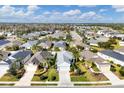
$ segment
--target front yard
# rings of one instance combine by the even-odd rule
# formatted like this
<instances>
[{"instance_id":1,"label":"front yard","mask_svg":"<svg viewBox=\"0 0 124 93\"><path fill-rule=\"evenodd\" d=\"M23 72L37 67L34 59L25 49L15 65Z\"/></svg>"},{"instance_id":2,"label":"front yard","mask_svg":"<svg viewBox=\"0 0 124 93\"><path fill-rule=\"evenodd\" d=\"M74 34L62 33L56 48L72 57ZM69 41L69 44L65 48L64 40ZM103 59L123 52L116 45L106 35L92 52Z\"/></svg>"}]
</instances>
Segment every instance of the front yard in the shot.
<instances>
[{"instance_id":1,"label":"front yard","mask_svg":"<svg viewBox=\"0 0 124 93\"><path fill-rule=\"evenodd\" d=\"M114 63L113 62L110 70L119 78L122 79L124 79L124 75L123 77L120 73L121 66L117 64Z\"/></svg>"},{"instance_id":2,"label":"front yard","mask_svg":"<svg viewBox=\"0 0 124 93\"><path fill-rule=\"evenodd\" d=\"M42 72L39 71L41 69L37 69L37 70L32 80L33 81L58 81L59 79L59 75L57 71L55 70L57 69L51 68L50 68L46 71L44 73L42 69L41 68ZM40 73L38 76L38 72Z\"/></svg>"},{"instance_id":3,"label":"front yard","mask_svg":"<svg viewBox=\"0 0 124 93\"><path fill-rule=\"evenodd\" d=\"M74 82L78 81L82 82L80 81L107 81L108 79L101 73L95 73L89 70L90 69L83 64L85 63L77 62L76 64L79 69L81 70L81 74L77 74L74 72L70 72L74 74L71 74L71 81L75 81Z\"/></svg>"},{"instance_id":4,"label":"front yard","mask_svg":"<svg viewBox=\"0 0 124 93\"><path fill-rule=\"evenodd\" d=\"M16 76L9 74L11 73L6 73L5 75L0 78L0 81L18 81L19 80Z\"/></svg>"}]
</instances>

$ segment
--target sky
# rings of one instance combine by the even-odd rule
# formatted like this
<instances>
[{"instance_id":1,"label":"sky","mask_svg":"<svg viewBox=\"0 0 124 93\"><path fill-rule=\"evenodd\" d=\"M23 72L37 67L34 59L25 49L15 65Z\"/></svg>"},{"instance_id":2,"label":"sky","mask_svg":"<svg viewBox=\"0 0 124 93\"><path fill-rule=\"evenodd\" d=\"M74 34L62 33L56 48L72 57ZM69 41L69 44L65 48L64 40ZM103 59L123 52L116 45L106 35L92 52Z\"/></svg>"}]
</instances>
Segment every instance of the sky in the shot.
<instances>
[{"instance_id":1,"label":"sky","mask_svg":"<svg viewBox=\"0 0 124 93\"><path fill-rule=\"evenodd\" d=\"M78 5L58 5L51 5L33 6L22 5L14 6L2 6L1 4L0 9L0 22L18 23L124 23L124 6L120 6L114 5L113 6L109 5Z\"/></svg>"}]
</instances>

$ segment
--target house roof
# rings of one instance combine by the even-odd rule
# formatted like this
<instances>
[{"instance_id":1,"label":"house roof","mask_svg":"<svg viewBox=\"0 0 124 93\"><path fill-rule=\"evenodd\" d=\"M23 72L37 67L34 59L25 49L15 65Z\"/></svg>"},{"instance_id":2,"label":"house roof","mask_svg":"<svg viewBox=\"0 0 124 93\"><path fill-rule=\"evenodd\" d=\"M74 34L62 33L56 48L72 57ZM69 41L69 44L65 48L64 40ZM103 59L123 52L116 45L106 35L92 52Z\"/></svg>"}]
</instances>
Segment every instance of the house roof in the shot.
<instances>
[{"instance_id":1,"label":"house roof","mask_svg":"<svg viewBox=\"0 0 124 93\"><path fill-rule=\"evenodd\" d=\"M61 31L58 31L51 35L53 38L65 37L67 35L65 33Z\"/></svg>"},{"instance_id":2,"label":"house roof","mask_svg":"<svg viewBox=\"0 0 124 93\"><path fill-rule=\"evenodd\" d=\"M34 41L29 41L26 43L21 46L23 47L31 47L36 44L37 44L38 41L36 40Z\"/></svg>"},{"instance_id":3,"label":"house roof","mask_svg":"<svg viewBox=\"0 0 124 93\"><path fill-rule=\"evenodd\" d=\"M38 52L34 55L33 56L29 61L33 63L38 64L41 62L45 62L43 61L46 60L49 58L53 57L51 53L47 51L41 51L39 52Z\"/></svg>"},{"instance_id":4,"label":"house roof","mask_svg":"<svg viewBox=\"0 0 124 93\"><path fill-rule=\"evenodd\" d=\"M71 64L71 60L74 58L72 53L67 51L61 51L57 53L57 63L58 65L62 65L62 64L66 63L67 66Z\"/></svg>"},{"instance_id":5,"label":"house roof","mask_svg":"<svg viewBox=\"0 0 124 93\"><path fill-rule=\"evenodd\" d=\"M80 56L86 58L84 59L88 60L92 58L94 58L98 55L88 50L84 50L84 51L80 53Z\"/></svg>"},{"instance_id":6,"label":"house roof","mask_svg":"<svg viewBox=\"0 0 124 93\"><path fill-rule=\"evenodd\" d=\"M38 46L46 47L50 47L52 44L52 42L51 42L45 41L47 42L41 42Z\"/></svg>"},{"instance_id":7,"label":"house roof","mask_svg":"<svg viewBox=\"0 0 124 93\"><path fill-rule=\"evenodd\" d=\"M16 53L13 55L11 56L14 58L18 59L19 58L23 59L29 55L33 53L32 52L28 50L24 51L20 51Z\"/></svg>"},{"instance_id":8,"label":"house roof","mask_svg":"<svg viewBox=\"0 0 124 93\"><path fill-rule=\"evenodd\" d=\"M105 60L100 57L96 57L98 58L91 58L91 61L96 62L104 62Z\"/></svg>"},{"instance_id":9,"label":"house roof","mask_svg":"<svg viewBox=\"0 0 124 93\"><path fill-rule=\"evenodd\" d=\"M121 54L111 50L102 50L104 51L99 52L103 54L111 57L121 61L124 61L124 55Z\"/></svg>"},{"instance_id":10,"label":"house roof","mask_svg":"<svg viewBox=\"0 0 124 93\"><path fill-rule=\"evenodd\" d=\"M59 42L55 42L54 45L56 47L61 47L65 48L66 46L66 42L62 41L57 41Z\"/></svg>"},{"instance_id":11,"label":"house roof","mask_svg":"<svg viewBox=\"0 0 124 93\"><path fill-rule=\"evenodd\" d=\"M1 46L10 42L11 41L5 40L0 40L0 46Z\"/></svg>"}]
</instances>

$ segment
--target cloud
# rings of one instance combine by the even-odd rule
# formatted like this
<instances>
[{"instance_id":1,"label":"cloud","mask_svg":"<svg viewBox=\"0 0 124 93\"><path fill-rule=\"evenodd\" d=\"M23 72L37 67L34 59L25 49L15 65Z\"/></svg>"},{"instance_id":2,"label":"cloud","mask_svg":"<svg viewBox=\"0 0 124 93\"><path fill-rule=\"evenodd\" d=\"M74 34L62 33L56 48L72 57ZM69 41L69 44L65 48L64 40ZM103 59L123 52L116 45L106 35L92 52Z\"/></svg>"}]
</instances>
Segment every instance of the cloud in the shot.
<instances>
[{"instance_id":1,"label":"cloud","mask_svg":"<svg viewBox=\"0 0 124 93\"><path fill-rule=\"evenodd\" d=\"M59 10L51 9L49 10L45 9L42 11L40 10L40 6L28 6L24 7L8 6L1 6L0 9L0 22L6 20L4 21L17 22L53 22L51 23L57 22L61 22L59 23L65 22L69 22L67 23L71 22L75 23L76 22L90 22L94 21L101 20L105 17L104 16L100 14L97 14L95 11L83 12L79 9L72 9L64 11L60 9L60 12Z\"/></svg>"},{"instance_id":2,"label":"cloud","mask_svg":"<svg viewBox=\"0 0 124 93\"><path fill-rule=\"evenodd\" d=\"M103 12L107 11L107 9L100 9L99 12Z\"/></svg>"},{"instance_id":3,"label":"cloud","mask_svg":"<svg viewBox=\"0 0 124 93\"><path fill-rule=\"evenodd\" d=\"M4 7L0 8L0 16L5 16L9 15L9 16L13 14L15 12L15 8L10 6L2 6Z\"/></svg>"},{"instance_id":4,"label":"cloud","mask_svg":"<svg viewBox=\"0 0 124 93\"><path fill-rule=\"evenodd\" d=\"M27 7L28 11L34 11L39 9L39 7L35 5L31 5Z\"/></svg>"},{"instance_id":5,"label":"cloud","mask_svg":"<svg viewBox=\"0 0 124 93\"><path fill-rule=\"evenodd\" d=\"M81 11L77 9L73 10L70 10L63 13L64 16L72 16L76 15L81 14Z\"/></svg>"},{"instance_id":6,"label":"cloud","mask_svg":"<svg viewBox=\"0 0 124 93\"><path fill-rule=\"evenodd\" d=\"M124 12L124 5L113 5L112 8L115 9L116 12Z\"/></svg>"},{"instance_id":7,"label":"cloud","mask_svg":"<svg viewBox=\"0 0 124 93\"><path fill-rule=\"evenodd\" d=\"M37 6L29 6L27 7L25 13L24 10L20 8L18 9L12 6L2 6L0 9L0 16L3 17L23 17L32 16L35 12L35 11L39 9L39 7ZM18 11L17 12L17 10L18 10Z\"/></svg>"},{"instance_id":8,"label":"cloud","mask_svg":"<svg viewBox=\"0 0 124 93\"><path fill-rule=\"evenodd\" d=\"M80 17L82 19L90 20L91 19L92 20L102 18L104 17L95 13L97 12L91 11L83 13Z\"/></svg>"}]
</instances>

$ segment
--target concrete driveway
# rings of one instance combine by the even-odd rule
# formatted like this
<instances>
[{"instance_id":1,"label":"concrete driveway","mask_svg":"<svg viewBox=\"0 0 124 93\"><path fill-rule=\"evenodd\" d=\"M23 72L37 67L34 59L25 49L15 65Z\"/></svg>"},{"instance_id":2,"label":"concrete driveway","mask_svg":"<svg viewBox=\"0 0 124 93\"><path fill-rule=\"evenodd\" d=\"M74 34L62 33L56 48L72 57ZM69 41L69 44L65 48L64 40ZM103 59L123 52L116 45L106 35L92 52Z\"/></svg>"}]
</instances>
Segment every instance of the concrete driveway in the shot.
<instances>
[{"instance_id":1,"label":"concrete driveway","mask_svg":"<svg viewBox=\"0 0 124 93\"><path fill-rule=\"evenodd\" d=\"M104 71L103 74L109 79L113 86L114 85L118 85L120 83L120 79L110 71Z\"/></svg>"},{"instance_id":2,"label":"concrete driveway","mask_svg":"<svg viewBox=\"0 0 124 93\"><path fill-rule=\"evenodd\" d=\"M0 78L5 74L8 72L6 71L10 68L8 66L0 65Z\"/></svg>"},{"instance_id":3,"label":"concrete driveway","mask_svg":"<svg viewBox=\"0 0 124 93\"><path fill-rule=\"evenodd\" d=\"M24 75L19 81L19 82L16 83L15 86L30 86L31 82L32 79L34 75L37 68L37 65L29 64L24 67L26 67L26 71Z\"/></svg>"},{"instance_id":4,"label":"concrete driveway","mask_svg":"<svg viewBox=\"0 0 124 93\"><path fill-rule=\"evenodd\" d=\"M69 87L73 86L72 81L71 83L70 75L69 71L65 70L61 70L60 72L59 70L59 82L58 86L63 87Z\"/></svg>"}]
</instances>

